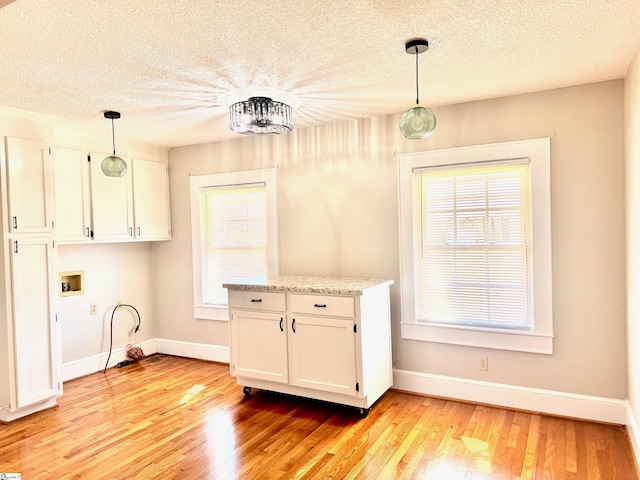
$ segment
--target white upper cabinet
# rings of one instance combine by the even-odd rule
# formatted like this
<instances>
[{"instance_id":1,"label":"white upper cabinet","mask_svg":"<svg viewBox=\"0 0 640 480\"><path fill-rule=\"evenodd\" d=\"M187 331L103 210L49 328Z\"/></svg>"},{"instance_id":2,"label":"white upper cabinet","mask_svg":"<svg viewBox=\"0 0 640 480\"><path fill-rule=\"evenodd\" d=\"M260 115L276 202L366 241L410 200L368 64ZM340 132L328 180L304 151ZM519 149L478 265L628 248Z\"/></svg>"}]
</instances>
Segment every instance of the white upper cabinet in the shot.
<instances>
[{"instance_id":1,"label":"white upper cabinet","mask_svg":"<svg viewBox=\"0 0 640 480\"><path fill-rule=\"evenodd\" d=\"M171 236L168 173L166 163L137 159L132 160L125 158L128 168L123 177L108 177L102 172L101 163L106 154L95 153L89 154L81 150L54 148L54 159L56 231L58 240L63 243L81 243L89 241L110 242L169 240Z\"/></svg>"},{"instance_id":2,"label":"white upper cabinet","mask_svg":"<svg viewBox=\"0 0 640 480\"><path fill-rule=\"evenodd\" d=\"M55 199L55 213L57 238L60 242L73 243L89 242L93 236L91 218L89 167L88 155L85 151L61 148L53 148Z\"/></svg>"},{"instance_id":3,"label":"white upper cabinet","mask_svg":"<svg viewBox=\"0 0 640 480\"><path fill-rule=\"evenodd\" d=\"M6 162L5 171L8 179L9 229L10 233L49 233L53 232L52 209L52 165L50 159L50 149L48 144L44 142L6 137Z\"/></svg>"},{"instance_id":4,"label":"white upper cabinet","mask_svg":"<svg viewBox=\"0 0 640 480\"><path fill-rule=\"evenodd\" d=\"M126 173L121 177L108 177L101 171L101 160L110 154L92 153L90 165L92 215L94 238L98 241L130 241L134 239L132 178L131 162L125 158L128 168Z\"/></svg>"},{"instance_id":5,"label":"white upper cabinet","mask_svg":"<svg viewBox=\"0 0 640 480\"><path fill-rule=\"evenodd\" d=\"M136 239L143 241L150 240L170 240L170 225L168 169L166 164L139 159L133 159L134 222Z\"/></svg>"}]
</instances>

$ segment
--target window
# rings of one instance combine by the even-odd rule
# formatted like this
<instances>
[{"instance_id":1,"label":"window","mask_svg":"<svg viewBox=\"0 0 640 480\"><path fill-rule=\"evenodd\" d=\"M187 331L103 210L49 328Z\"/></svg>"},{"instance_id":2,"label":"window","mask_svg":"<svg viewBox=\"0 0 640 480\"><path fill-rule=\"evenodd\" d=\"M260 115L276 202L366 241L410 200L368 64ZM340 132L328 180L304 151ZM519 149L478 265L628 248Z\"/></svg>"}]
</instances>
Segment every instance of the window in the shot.
<instances>
[{"instance_id":1,"label":"window","mask_svg":"<svg viewBox=\"0 0 640 480\"><path fill-rule=\"evenodd\" d=\"M552 353L551 263L549 172L549 139L541 139L443 150L398 156L401 261L402 337L436 342L545 353Z\"/></svg>"},{"instance_id":2,"label":"window","mask_svg":"<svg viewBox=\"0 0 640 480\"><path fill-rule=\"evenodd\" d=\"M275 196L275 169L197 176L190 177L194 287L194 314L196 318L228 320L227 290L222 287L223 283L250 277L272 275L277 274L277 230Z\"/></svg>"}]
</instances>

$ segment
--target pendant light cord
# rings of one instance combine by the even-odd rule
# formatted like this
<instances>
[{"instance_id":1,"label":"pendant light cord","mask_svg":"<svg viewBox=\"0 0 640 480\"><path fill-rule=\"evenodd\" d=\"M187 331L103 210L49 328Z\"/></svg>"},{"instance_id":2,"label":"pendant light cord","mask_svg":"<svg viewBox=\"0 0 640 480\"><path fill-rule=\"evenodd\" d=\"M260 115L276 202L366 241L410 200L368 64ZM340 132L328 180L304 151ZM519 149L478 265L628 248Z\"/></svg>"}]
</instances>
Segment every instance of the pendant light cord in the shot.
<instances>
[{"instance_id":1,"label":"pendant light cord","mask_svg":"<svg viewBox=\"0 0 640 480\"><path fill-rule=\"evenodd\" d=\"M116 153L115 148L115 142L114 125L114 120L112 116L111 120L112 122L112 137L113 155L117 154Z\"/></svg>"},{"instance_id":2,"label":"pendant light cord","mask_svg":"<svg viewBox=\"0 0 640 480\"><path fill-rule=\"evenodd\" d=\"M415 48L416 64L416 105L419 105L419 91L418 66L418 59L419 53L417 45Z\"/></svg>"}]
</instances>

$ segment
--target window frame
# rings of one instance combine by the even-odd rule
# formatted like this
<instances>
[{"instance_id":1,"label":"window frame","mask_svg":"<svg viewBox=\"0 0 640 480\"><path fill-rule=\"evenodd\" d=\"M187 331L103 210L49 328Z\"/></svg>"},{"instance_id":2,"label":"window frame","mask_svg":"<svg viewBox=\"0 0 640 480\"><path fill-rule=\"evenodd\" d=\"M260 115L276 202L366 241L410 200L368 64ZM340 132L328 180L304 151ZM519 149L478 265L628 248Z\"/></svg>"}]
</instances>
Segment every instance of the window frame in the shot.
<instances>
[{"instance_id":1,"label":"window frame","mask_svg":"<svg viewBox=\"0 0 640 480\"><path fill-rule=\"evenodd\" d=\"M398 179L399 235L401 308L401 331L403 339L546 354L553 354L552 269L550 180L550 138L537 139L462 147L397 155ZM531 171L532 261L531 267L533 279L533 324L531 330L524 331L453 324L449 325L418 323L415 314L413 224L413 185L414 171L430 167L467 165L523 158L529 158Z\"/></svg>"},{"instance_id":2,"label":"window frame","mask_svg":"<svg viewBox=\"0 0 640 480\"><path fill-rule=\"evenodd\" d=\"M191 225L193 273L194 317L198 319L229 321L229 311L227 305L219 305L203 304L203 291L204 285L202 264L205 238L201 223L202 210L206 208L204 203L205 191L209 189L230 186L252 184L264 184L266 189L267 211L267 269L268 275L277 275L279 270L278 248L276 168L189 176L190 190Z\"/></svg>"}]
</instances>

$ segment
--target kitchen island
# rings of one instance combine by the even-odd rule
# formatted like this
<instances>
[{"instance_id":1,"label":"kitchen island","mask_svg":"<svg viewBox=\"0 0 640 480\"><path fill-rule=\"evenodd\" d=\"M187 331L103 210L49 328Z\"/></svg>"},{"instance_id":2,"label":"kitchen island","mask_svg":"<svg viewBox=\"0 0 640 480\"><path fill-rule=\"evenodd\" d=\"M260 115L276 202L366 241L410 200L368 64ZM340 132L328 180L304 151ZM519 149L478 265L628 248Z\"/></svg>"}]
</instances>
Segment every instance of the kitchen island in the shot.
<instances>
[{"instance_id":1,"label":"kitchen island","mask_svg":"<svg viewBox=\"0 0 640 480\"><path fill-rule=\"evenodd\" d=\"M389 288L394 281L360 278L292 276L273 276L223 284L229 293L230 349L230 372L248 396L252 387L342 404L359 408L361 413L366 414L375 401L392 385L392 369Z\"/></svg>"}]
</instances>

